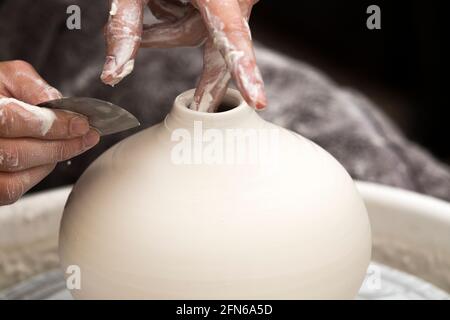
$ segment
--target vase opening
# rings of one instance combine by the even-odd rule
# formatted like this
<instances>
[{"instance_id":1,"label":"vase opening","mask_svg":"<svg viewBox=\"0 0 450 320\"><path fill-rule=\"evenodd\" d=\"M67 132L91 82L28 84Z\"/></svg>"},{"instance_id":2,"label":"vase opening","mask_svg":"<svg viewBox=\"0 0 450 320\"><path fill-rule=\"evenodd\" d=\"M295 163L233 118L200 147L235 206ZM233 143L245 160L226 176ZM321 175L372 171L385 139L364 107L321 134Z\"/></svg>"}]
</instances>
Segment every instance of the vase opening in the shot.
<instances>
[{"instance_id":1,"label":"vase opening","mask_svg":"<svg viewBox=\"0 0 450 320\"><path fill-rule=\"evenodd\" d=\"M239 104L235 104L231 101L223 100L215 112L215 113L219 113L229 111L237 107L238 105Z\"/></svg>"},{"instance_id":2,"label":"vase opening","mask_svg":"<svg viewBox=\"0 0 450 320\"><path fill-rule=\"evenodd\" d=\"M229 89L224 96L218 108L214 113L221 113L230 111L241 106L244 102L243 98L242 98L237 90ZM206 113L201 111L196 111L189 108L193 100L194 90L189 90L182 94L176 99L175 104L179 106L183 109L186 109L193 112L198 113Z\"/></svg>"},{"instance_id":3,"label":"vase opening","mask_svg":"<svg viewBox=\"0 0 450 320\"><path fill-rule=\"evenodd\" d=\"M253 108L249 107L237 90L233 89L228 89L222 100L221 106L218 112L206 112L196 111L189 108L194 98L195 89L192 89L180 94L175 100L172 110L166 118L165 124L170 128L176 128L182 126L187 127L191 127L194 121L202 121L202 126L207 127L222 128L237 124L252 118L255 112Z\"/></svg>"}]
</instances>

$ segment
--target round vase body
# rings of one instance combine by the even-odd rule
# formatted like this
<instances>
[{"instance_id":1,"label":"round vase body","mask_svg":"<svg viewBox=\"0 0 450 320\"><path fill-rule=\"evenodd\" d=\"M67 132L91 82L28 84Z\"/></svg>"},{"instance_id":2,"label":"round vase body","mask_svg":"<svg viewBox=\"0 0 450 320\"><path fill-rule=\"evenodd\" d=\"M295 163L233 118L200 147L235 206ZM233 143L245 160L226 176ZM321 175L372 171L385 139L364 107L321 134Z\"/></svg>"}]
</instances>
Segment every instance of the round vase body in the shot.
<instances>
[{"instance_id":1,"label":"round vase body","mask_svg":"<svg viewBox=\"0 0 450 320\"><path fill-rule=\"evenodd\" d=\"M83 174L74 187L65 208L60 231L60 255L64 271L74 265L79 267L81 286L70 291L75 298L178 299L344 299L355 297L362 283L370 259L371 247L370 228L366 210L350 176L334 158L315 144L297 134L263 120L242 99L237 91L229 90L224 100L236 107L228 111L217 113L200 113L187 108L193 98L193 89L179 96L175 101L173 109L163 122L121 141L98 158Z\"/></svg>"}]
</instances>

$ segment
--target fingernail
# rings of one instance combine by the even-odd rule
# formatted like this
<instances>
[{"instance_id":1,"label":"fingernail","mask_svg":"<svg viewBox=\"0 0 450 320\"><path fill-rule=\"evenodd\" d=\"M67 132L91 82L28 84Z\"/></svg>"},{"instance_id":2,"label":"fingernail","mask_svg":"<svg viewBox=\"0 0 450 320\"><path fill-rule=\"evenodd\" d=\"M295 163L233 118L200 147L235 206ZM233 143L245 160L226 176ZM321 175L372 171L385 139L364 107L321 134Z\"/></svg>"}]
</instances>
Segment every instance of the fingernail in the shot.
<instances>
[{"instance_id":1,"label":"fingernail","mask_svg":"<svg viewBox=\"0 0 450 320\"><path fill-rule=\"evenodd\" d=\"M256 92L257 92L255 97L253 99L254 108L258 110L261 110L265 108L267 104L267 99L265 93L264 84L262 83L258 83Z\"/></svg>"},{"instance_id":2,"label":"fingernail","mask_svg":"<svg viewBox=\"0 0 450 320\"><path fill-rule=\"evenodd\" d=\"M257 110L261 110L265 109L265 108L267 104L267 100L264 94L259 98L259 99L255 101L255 105L254 106Z\"/></svg>"},{"instance_id":3,"label":"fingernail","mask_svg":"<svg viewBox=\"0 0 450 320\"><path fill-rule=\"evenodd\" d=\"M63 98L63 95L56 89L50 86L48 86L45 90L49 98L49 100L59 99Z\"/></svg>"},{"instance_id":4,"label":"fingernail","mask_svg":"<svg viewBox=\"0 0 450 320\"><path fill-rule=\"evenodd\" d=\"M88 121L84 118L80 117L73 117L70 121L70 135L75 136L81 136L86 134L89 130L89 125Z\"/></svg>"},{"instance_id":5,"label":"fingernail","mask_svg":"<svg viewBox=\"0 0 450 320\"><path fill-rule=\"evenodd\" d=\"M114 68L115 70L116 65L116 61L115 57L111 56L107 56L105 60L105 63L103 68L103 72L105 73L112 72Z\"/></svg>"},{"instance_id":6,"label":"fingernail","mask_svg":"<svg viewBox=\"0 0 450 320\"><path fill-rule=\"evenodd\" d=\"M134 68L134 59L128 60L123 66L118 66L115 58L111 56L107 56L103 71L101 75L101 80L106 84L113 86L120 82L121 80L132 72Z\"/></svg>"},{"instance_id":7,"label":"fingernail","mask_svg":"<svg viewBox=\"0 0 450 320\"><path fill-rule=\"evenodd\" d=\"M243 60L238 68L239 72L238 73L242 87L243 92L247 102L250 106L258 110L264 109L267 103L264 86L264 83L260 72L257 66L248 61Z\"/></svg>"},{"instance_id":8,"label":"fingernail","mask_svg":"<svg viewBox=\"0 0 450 320\"><path fill-rule=\"evenodd\" d=\"M107 56L105 62L101 76L101 80L106 84L113 85L113 78L112 76L116 70L115 70L117 67L116 63L116 59L112 56Z\"/></svg>"},{"instance_id":9,"label":"fingernail","mask_svg":"<svg viewBox=\"0 0 450 320\"><path fill-rule=\"evenodd\" d=\"M83 138L83 140L85 148L89 148L92 147L98 143L100 139L100 136L98 132L94 129L90 129L90 130Z\"/></svg>"}]
</instances>

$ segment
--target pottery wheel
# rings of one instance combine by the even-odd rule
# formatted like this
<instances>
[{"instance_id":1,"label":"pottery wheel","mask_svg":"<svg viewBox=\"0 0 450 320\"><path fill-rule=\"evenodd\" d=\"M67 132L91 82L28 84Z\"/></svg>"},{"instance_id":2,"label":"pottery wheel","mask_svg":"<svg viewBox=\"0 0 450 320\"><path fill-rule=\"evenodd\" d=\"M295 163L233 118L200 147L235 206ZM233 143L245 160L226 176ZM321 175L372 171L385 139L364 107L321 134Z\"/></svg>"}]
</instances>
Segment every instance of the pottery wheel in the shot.
<instances>
[{"instance_id":1,"label":"pottery wheel","mask_svg":"<svg viewBox=\"0 0 450 320\"><path fill-rule=\"evenodd\" d=\"M450 299L450 295L431 284L421 279L406 273L378 263L372 263L368 269L368 273L358 295L357 299L371 300L400 299L414 300L429 299ZM65 280L64 282L62 271L56 269L41 274L18 284L0 293L0 299L28 299L51 300L72 300L70 293L65 288Z\"/></svg>"}]
</instances>

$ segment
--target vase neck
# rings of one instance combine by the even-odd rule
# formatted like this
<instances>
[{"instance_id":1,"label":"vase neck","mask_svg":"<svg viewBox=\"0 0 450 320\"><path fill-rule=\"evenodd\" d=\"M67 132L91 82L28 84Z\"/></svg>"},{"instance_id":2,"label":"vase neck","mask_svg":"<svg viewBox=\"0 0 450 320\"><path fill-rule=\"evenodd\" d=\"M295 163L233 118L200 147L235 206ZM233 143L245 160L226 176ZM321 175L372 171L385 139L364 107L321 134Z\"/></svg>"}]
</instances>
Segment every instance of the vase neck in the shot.
<instances>
[{"instance_id":1,"label":"vase neck","mask_svg":"<svg viewBox=\"0 0 450 320\"><path fill-rule=\"evenodd\" d=\"M223 99L223 102L234 107L228 111L212 113L195 111L188 108L193 101L195 89L191 89L181 94L175 99L173 107L171 111L166 118L165 122L167 127L172 130L179 128L184 128L188 129L193 127L196 122L200 122L204 128L215 128L219 129L232 128L239 128L252 126L255 120L260 119L254 110L254 109L248 106L238 91L233 89L228 89Z\"/></svg>"}]
</instances>

